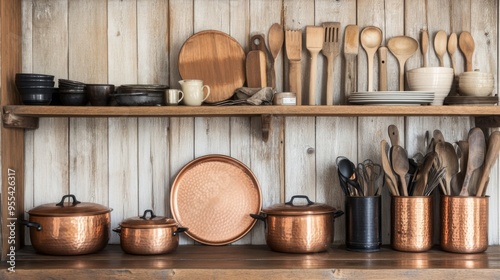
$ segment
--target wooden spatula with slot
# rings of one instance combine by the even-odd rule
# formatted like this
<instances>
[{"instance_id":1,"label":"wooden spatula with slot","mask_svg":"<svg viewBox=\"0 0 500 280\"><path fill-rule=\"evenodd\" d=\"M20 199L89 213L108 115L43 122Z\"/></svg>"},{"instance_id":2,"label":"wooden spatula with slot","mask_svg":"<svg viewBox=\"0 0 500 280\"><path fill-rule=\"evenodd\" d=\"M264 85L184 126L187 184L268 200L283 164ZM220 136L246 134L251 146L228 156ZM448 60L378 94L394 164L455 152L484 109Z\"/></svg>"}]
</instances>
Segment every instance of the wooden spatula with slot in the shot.
<instances>
[{"instance_id":1,"label":"wooden spatula with slot","mask_svg":"<svg viewBox=\"0 0 500 280\"><path fill-rule=\"evenodd\" d=\"M302 92L301 77L302 79L301 70L301 63L302 41L302 30L287 30L285 33L285 45L287 57L290 63L289 76L289 90L296 93L296 105L302 105Z\"/></svg>"},{"instance_id":2,"label":"wooden spatula with slot","mask_svg":"<svg viewBox=\"0 0 500 280\"><path fill-rule=\"evenodd\" d=\"M333 105L334 96L333 79L333 74L334 62L335 58L339 55L340 51L340 29L341 27L340 22L326 22L322 24L324 31L324 41L322 51L323 55L327 58L327 76L326 99L326 105Z\"/></svg>"}]
</instances>

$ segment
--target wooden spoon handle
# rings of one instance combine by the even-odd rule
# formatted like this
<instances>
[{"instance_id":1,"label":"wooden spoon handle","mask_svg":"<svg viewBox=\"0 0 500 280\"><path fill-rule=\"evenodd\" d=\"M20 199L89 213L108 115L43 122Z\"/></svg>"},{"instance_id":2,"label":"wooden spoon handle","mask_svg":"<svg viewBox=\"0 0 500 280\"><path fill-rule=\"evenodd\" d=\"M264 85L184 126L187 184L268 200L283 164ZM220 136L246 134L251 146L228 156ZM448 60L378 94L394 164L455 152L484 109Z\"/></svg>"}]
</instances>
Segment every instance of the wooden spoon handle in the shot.
<instances>
[{"instance_id":1,"label":"wooden spoon handle","mask_svg":"<svg viewBox=\"0 0 500 280\"><path fill-rule=\"evenodd\" d=\"M327 78L326 97L326 105L333 105L333 90L334 92L333 83L333 69L334 65L333 64L334 60L334 56L333 55L329 55L328 57L327 55Z\"/></svg>"},{"instance_id":2,"label":"wooden spoon handle","mask_svg":"<svg viewBox=\"0 0 500 280\"><path fill-rule=\"evenodd\" d=\"M346 64L345 83L344 104L348 104L349 102L349 97L351 93L356 91L357 81L356 60L356 55L348 54L347 54L345 58L346 58Z\"/></svg>"},{"instance_id":3,"label":"wooden spoon handle","mask_svg":"<svg viewBox=\"0 0 500 280\"><path fill-rule=\"evenodd\" d=\"M317 105L316 102L316 85L317 79L316 81L317 71L317 57L319 52L317 51L310 51L311 53L310 75L309 88L309 105Z\"/></svg>"},{"instance_id":4,"label":"wooden spoon handle","mask_svg":"<svg viewBox=\"0 0 500 280\"><path fill-rule=\"evenodd\" d=\"M302 101L301 80L301 64L300 60L296 60L298 61L290 61L289 83L289 87L291 92L295 92L296 94L296 105L302 105Z\"/></svg>"},{"instance_id":5,"label":"wooden spoon handle","mask_svg":"<svg viewBox=\"0 0 500 280\"><path fill-rule=\"evenodd\" d=\"M381 47L378 49L379 61L379 91L386 91L388 90L387 81L387 51L388 51L387 47Z\"/></svg>"}]
</instances>

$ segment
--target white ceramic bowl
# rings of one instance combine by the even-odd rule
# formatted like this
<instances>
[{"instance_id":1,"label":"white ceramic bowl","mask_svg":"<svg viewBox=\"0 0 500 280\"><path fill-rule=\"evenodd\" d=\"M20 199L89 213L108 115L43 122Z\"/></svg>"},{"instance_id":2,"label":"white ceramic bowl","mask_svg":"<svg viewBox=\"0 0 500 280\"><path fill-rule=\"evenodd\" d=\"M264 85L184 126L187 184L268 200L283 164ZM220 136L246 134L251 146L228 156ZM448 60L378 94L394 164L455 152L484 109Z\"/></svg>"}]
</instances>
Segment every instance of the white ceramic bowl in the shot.
<instances>
[{"instance_id":1,"label":"white ceramic bowl","mask_svg":"<svg viewBox=\"0 0 500 280\"><path fill-rule=\"evenodd\" d=\"M434 99L431 105L442 105L445 97L449 95L454 77L453 70L454 69L445 67L421 67L423 68L418 68L407 71L406 76L408 85L410 90L415 91L425 91L434 92Z\"/></svg>"},{"instance_id":2,"label":"white ceramic bowl","mask_svg":"<svg viewBox=\"0 0 500 280\"><path fill-rule=\"evenodd\" d=\"M467 86L459 85L458 92L459 90L460 95L472 96L481 97L488 96L492 94L494 87L493 85L489 86Z\"/></svg>"},{"instance_id":3,"label":"white ceramic bowl","mask_svg":"<svg viewBox=\"0 0 500 280\"><path fill-rule=\"evenodd\" d=\"M453 68L447 67L421 67L419 68L415 68L407 71L407 73L418 73L437 74L453 74Z\"/></svg>"}]
</instances>

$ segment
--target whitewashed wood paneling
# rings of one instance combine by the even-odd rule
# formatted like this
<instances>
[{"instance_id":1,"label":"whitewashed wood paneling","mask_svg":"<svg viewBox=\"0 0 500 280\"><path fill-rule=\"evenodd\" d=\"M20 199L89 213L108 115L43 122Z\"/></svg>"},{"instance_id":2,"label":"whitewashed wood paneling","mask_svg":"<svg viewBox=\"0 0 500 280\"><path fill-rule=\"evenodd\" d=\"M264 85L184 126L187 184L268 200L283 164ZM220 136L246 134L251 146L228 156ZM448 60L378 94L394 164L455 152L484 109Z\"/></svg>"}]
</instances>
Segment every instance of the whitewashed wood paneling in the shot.
<instances>
[{"instance_id":1,"label":"whitewashed wood paneling","mask_svg":"<svg viewBox=\"0 0 500 280\"><path fill-rule=\"evenodd\" d=\"M264 207L289 200L294 194L307 194L311 199L343 209L344 198L339 188L334 159L341 154L359 162L368 158L378 161L380 140L387 139L387 126L394 123L399 127L403 145L411 155L423 148L423 135L426 130L440 129L451 142L463 138L474 123L469 117L359 117L274 117L268 142L262 142L260 117L236 117L196 118L40 118L40 129L26 132L26 175L25 206L27 210L36 205L57 200L66 193L76 193L80 200L98 202L112 207L112 227L117 226L122 219L140 214L147 208L153 208L160 215L170 215L169 193L172 182L180 169L195 157L216 153L233 156L249 166L256 175L261 185ZM197 32L208 29L220 30L233 36L247 52L250 36L257 33L267 34L269 27L276 21L288 29L305 29L305 25L318 25L326 21L339 21L342 25L342 39L345 25L357 23L361 29L373 24L383 30L385 44L392 36L405 35L420 39L420 29L427 25L431 36L428 56L430 65L438 65L431 41L438 30L452 32L470 31L477 42L473 67L498 74L498 2L491 0L472 1L468 0L352 0L338 1L316 0L196 0L192 1L174 0L23 0L23 72L53 73L57 78L66 78L92 83L132 84L137 83L160 83L179 89L178 54L184 41ZM499 196L498 188L500 171L497 164L490 180L490 244L498 244L500 237L498 222ZM278 90L288 90L288 65L284 48L276 62ZM358 90L367 90L366 54L360 45L358 57ZM265 244L264 225L260 221L251 233L235 244ZM388 65L388 90L398 90L398 63L389 52ZM342 87L344 60L342 52L335 62L335 99L337 103ZM383 189L383 242L389 243L389 194ZM307 97L309 60L303 34L302 79L303 96ZM324 100L325 80L325 59L319 54L317 90L323 93L317 98ZM335 243L344 242L344 217L335 222ZM407 69L420 67L422 59L420 51L407 61ZM459 72L463 72L463 55L458 51L455 56ZM374 88L378 88L377 56L375 56ZM180 244L195 244L192 240L182 235ZM118 243L118 236L114 233L110 243ZM445 57L445 65L450 63L450 57Z\"/></svg>"}]
</instances>

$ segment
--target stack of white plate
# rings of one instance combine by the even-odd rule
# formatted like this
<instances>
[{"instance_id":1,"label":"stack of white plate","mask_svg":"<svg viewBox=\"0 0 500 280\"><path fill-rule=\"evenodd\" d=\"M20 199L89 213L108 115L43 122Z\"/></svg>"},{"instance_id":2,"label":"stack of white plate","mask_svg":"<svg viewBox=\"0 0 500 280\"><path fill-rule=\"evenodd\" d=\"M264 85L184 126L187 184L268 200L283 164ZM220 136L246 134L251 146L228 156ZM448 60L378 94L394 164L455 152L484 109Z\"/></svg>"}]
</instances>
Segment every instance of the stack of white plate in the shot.
<instances>
[{"instance_id":1,"label":"stack of white plate","mask_svg":"<svg viewBox=\"0 0 500 280\"><path fill-rule=\"evenodd\" d=\"M424 105L432 103L434 98L434 92L420 91L376 91L374 92L355 92L350 94L349 101L351 104L364 105Z\"/></svg>"}]
</instances>

